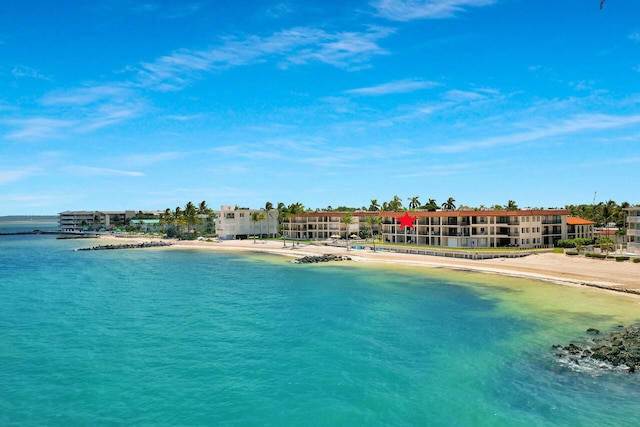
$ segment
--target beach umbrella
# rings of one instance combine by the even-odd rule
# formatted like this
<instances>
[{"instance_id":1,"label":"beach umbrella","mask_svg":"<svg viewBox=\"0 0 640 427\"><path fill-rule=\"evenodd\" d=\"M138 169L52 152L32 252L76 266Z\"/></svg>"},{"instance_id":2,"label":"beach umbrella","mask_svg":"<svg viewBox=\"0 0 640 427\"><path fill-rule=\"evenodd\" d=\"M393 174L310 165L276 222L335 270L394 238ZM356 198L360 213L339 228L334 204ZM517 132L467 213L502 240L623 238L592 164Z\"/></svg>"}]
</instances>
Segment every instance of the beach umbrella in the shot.
<instances>
[{"instance_id":1,"label":"beach umbrella","mask_svg":"<svg viewBox=\"0 0 640 427\"><path fill-rule=\"evenodd\" d=\"M332 235L329 237L335 239L339 239L342 237L339 235L334 235L336 234Z\"/></svg>"}]
</instances>

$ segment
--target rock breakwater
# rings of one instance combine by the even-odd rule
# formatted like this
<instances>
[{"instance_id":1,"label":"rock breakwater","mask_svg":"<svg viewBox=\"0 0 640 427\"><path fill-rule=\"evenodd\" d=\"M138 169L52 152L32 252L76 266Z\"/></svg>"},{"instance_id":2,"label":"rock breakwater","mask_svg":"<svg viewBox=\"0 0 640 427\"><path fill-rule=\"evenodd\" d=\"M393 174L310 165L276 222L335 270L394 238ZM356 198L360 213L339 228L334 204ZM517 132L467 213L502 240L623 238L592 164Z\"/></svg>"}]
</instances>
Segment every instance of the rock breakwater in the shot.
<instances>
[{"instance_id":1,"label":"rock breakwater","mask_svg":"<svg viewBox=\"0 0 640 427\"><path fill-rule=\"evenodd\" d=\"M624 369L631 373L640 371L640 327L636 326L628 326L630 327L619 326L616 330L612 331L606 336L593 338L584 344L579 345L572 343L565 346L555 344L552 348L556 351L556 356L562 360L571 362L578 365L591 361L596 360L615 367ZM596 337L601 333L597 329L590 328L586 332Z\"/></svg>"},{"instance_id":2,"label":"rock breakwater","mask_svg":"<svg viewBox=\"0 0 640 427\"><path fill-rule=\"evenodd\" d=\"M328 254L324 254L319 256L305 256L295 260L291 262L301 264L306 264L326 262L337 261L342 261L351 260L351 258L347 256L341 255Z\"/></svg>"},{"instance_id":3,"label":"rock breakwater","mask_svg":"<svg viewBox=\"0 0 640 427\"><path fill-rule=\"evenodd\" d=\"M129 244L120 244L112 245L114 244L96 246L88 248L77 249L77 251L100 250L106 250L129 249L148 248L161 247L172 246L172 243L161 242L145 242Z\"/></svg>"}]
</instances>

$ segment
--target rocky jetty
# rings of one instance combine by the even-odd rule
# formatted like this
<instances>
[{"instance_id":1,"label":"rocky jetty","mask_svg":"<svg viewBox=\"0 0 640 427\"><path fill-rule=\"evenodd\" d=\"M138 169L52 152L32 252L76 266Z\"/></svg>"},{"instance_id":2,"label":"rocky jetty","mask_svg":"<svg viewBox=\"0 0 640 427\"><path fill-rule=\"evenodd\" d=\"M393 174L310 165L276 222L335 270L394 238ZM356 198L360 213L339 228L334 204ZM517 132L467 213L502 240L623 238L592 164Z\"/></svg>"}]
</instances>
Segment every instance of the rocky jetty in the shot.
<instances>
[{"instance_id":1,"label":"rocky jetty","mask_svg":"<svg viewBox=\"0 0 640 427\"><path fill-rule=\"evenodd\" d=\"M600 361L615 367L626 369L631 373L640 371L640 327L634 326L625 327L620 325L616 330L612 331L606 336L593 338L584 344L578 345L571 343L565 346L559 345L554 345L553 348L556 352L557 357L567 360L579 365L590 360ZM601 335L597 329L589 328L586 333L595 336Z\"/></svg>"},{"instance_id":2,"label":"rocky jetty","mask_svg":"<svg viewBox=\"0 0 640 427\"><path fill-rule=\"evenodd\" d=\"M347 256L341 255L328 254L324 254L319 256L305 256L296 260L292 261L293 263L304 264L319 263L323 262L340 261L351 260L351 258Z\"/></svg>"},{"instance_id":3,"label":"rocky jetty","mask_svg":"<svg viewBox=\"0 0 640 427\"><path fill-rule=\"evenodd\" d=\"M160 241L158 242L145 242L130 244L122 244L112 245L114 244L96 246L88 248L77 249L77 251L98 250L105 250L128 249L149 248L170 246L173 244Z\"/></svg>"}]
</instances>

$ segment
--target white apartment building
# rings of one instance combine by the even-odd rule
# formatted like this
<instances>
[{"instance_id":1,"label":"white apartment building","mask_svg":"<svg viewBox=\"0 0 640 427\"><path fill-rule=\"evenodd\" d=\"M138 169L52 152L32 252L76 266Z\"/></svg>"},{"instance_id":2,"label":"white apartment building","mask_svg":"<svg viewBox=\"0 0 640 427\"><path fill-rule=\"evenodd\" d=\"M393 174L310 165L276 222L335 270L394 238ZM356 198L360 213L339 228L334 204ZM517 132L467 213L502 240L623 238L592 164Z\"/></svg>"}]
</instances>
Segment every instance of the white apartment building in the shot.
<instances>
[{"instance_id":1,"label":"white apartment building","mask_svg":"<svg viewBox=\"0 0 640 427\"><path fill-rule=\"evenodd\" d=\"M278 232L278 211L274 209L268 212L263 209L257 209L239 208L229 205L222 205L220 211L216 211L216 222L215 227L218 237L224 240L237 239L246 239L251 236L270 237L276 236ZM255 212L264 215L264 219L256 222L252 221L252 214Z\"/></svg>"},{"instance_id":2,"label":"white apartment building","mask_svg":"<svg viewBox=\"0 0 640 427\"><path fill-rule=\"evenodd\" d=\"M640 254L640 206L635 206L637 207L625 208L623 209L628 212L627 221L627 251L631 253L635 253Z\"/></svg>"},{"instance_id":3,"label":"white apartment building","mask_svg":"<svg viewBox=\"0 0 640 427\"><path fill-rule=\"evenodd\" d=\"M92 231L107 231L125 227L129 221L137 216L141 211L128 210L126 211L67 211L59 213L59 226L61 231L73 232ZM160 212L154 211L143 213L149 216L158 216Z\"/></svg>"},{"instance_id":4,"label":"white apartment building","mask_svg":"<svg viewBox=\"0 0 640 427\"><path fill-rule=\"evenodd\" d=\"M306 213L293 215L283 223L283 233L286 237L294 239L311 239L324 240L338 237L345 238L354 234L358 235L361 229L368 226L366 220L369 216L381 217L381 224L373 226L374 233L382 235L383 242L411 244L426 246L459 247L466 248L489 248L508 247L531 248L551 246L560 239L567 239L569 211L565 209L542 210L492 211L441 211L429 212L425 211L401 212L352 212L352 224L347 227L343 219L347 213L327 212ZM413 227L403 226L401 220L405 215L409 215L409 220ZM408 219L402 219L405 224Z\"/></svg>"}]
</instances>

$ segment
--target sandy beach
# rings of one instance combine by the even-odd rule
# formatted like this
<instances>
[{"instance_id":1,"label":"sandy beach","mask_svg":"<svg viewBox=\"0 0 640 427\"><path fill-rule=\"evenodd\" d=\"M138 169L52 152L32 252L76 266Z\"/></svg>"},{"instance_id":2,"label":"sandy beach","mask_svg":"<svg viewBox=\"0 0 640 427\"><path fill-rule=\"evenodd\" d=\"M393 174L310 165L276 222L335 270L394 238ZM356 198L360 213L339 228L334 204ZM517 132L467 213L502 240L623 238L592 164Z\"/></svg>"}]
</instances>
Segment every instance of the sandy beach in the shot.
<instances>
[{"instance_id":1,"label":"sandy beach","mask_svg":"<svg viewBox=\"0 0 640 427\"><path fill-rule=\"evenodd\" d=\"M585 286L602 290L619 292L632 297L640 298L640 263L634 263L630 261L620 262L596 259L552 253L537 254L519 258L501 258L485 260L473 260L421 255L405 254L390 252L376 252L369 250L351 250L347 251L345 247L329 246L319 243L301 243L294 246L288 241L285 247L282 241L244 240L206 241L183 241L163 239L163 241L174 244L167 250L182 249L197 249L221 251L245 251L277 254L294 259L310 255L335 254L349 255L353 262L364 263L387 263L434 268L448 268L546 281L569 286ZM140 236L118 237L105 236L100 239L110 243L140 242L157 240Z\"/></svg>"}]
</instances>

